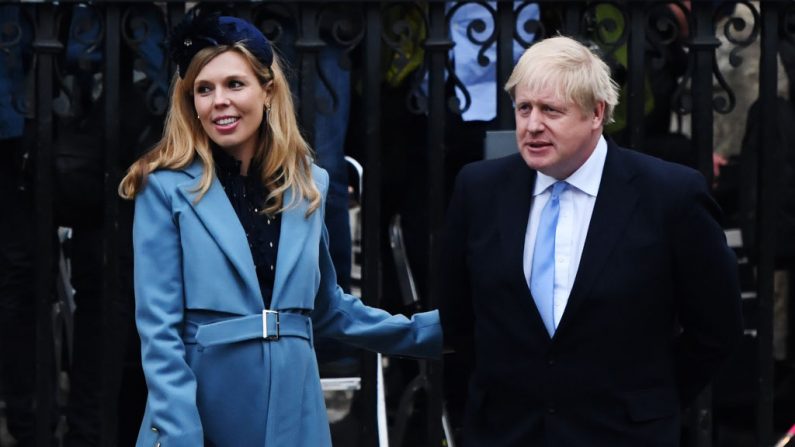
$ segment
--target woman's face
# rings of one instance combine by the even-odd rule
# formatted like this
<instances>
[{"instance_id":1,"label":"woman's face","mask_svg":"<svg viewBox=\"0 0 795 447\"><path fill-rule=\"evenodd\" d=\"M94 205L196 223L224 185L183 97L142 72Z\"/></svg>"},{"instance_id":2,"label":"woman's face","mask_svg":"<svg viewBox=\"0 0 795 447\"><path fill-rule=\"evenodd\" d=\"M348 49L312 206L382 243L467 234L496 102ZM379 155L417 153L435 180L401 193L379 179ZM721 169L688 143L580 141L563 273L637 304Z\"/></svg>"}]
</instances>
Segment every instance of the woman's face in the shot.
<instances>
[{"instance_id":1,"label":"woman's face","mask_svg":"<svg viewBox=\"0 0 795 447\"><path fill-rule=\"evenodd\" d=\"M244 56L235 51L226 51L213 58L199 73L194 82L193 89L194 105L203 128L211 140L239 160L247 160L253 157L257 142L260 126L264 117L264 109L269 100L269 88L261 85L252 68Z\"/></svg>"}]
</instances>

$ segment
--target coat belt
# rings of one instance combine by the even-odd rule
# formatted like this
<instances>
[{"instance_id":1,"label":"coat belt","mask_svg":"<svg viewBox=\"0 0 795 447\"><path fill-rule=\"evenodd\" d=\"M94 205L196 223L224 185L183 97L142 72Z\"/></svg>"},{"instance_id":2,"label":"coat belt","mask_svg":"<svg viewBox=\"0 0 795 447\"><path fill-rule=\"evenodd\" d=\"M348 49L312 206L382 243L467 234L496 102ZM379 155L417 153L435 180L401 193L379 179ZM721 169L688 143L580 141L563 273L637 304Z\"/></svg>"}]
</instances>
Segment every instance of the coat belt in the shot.
<instances>
[{"instance_id":1,"label":"coat belt","mask_svg":"<svg viewBox=\"0 0 795 447\"><path fill-rule=\"evenodd\" d=\"M186 343L196 343L202 347L206 347L257 339L265 341L276 341L282 337L297 337L312 341L312 326L310 317L299 313L282 312L266 310L259 314L229 318L204 324L187 324L182 339Z\"/></svg>"}]
</instances>

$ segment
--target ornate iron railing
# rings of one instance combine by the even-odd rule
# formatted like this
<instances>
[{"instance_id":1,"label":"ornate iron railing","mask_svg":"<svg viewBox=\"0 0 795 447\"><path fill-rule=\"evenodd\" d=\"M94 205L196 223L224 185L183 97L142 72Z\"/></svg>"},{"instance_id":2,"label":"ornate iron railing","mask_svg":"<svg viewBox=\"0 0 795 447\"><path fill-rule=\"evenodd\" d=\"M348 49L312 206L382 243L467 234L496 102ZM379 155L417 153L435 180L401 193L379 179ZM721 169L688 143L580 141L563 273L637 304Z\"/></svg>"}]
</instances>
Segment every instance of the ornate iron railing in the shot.
<instances>
[{"instance_id":1,"label":"ornate iron railing","mask_svg":"<svg viewBox=\"0 0 795 447\"><path fill-rule=\"evenodd\" d=\"M713 176L713 116L734 111L737 90L751 87L729 83L716 60L716 47L729 44L730 67L757 63L761 126L756 209L757 246L747 248L756 259L758 314L756 341L758 348L757 445L773 444L773 286L776 204L775 162L771 139L778 130L773 114L777 91L777 55L780 42L795 43L795 1L660 1L628 0L624 1L457 2L202 2L198 7L243 17L255 23L278 46L292 50L300 120L311 142L316 114L334 114L342 101L354 101L362 119L349 128L358 136L365 173L363 296L368 303L378 305L382 295L382 187L387 173L385 127L402 124L392 120L391 110L424 118L421 157L410 162L425 175L424 193L414 198L425 225L425 308L435 308L438 292L437 243L446 201L445 183L455 172L444 163L452 149L446 145L452 119L478 105L466 83L456 71L450 52L455 44L477 47L473 63L494 69L496 112L486 129L511 129L513 125L511 99L499 89L512 70L514 45L526 47L539 38L560 33L584 38L610 62L623 86L623 143L644 149L651 133L648 104L651 78L661 73L673 74L662 113L674 117L675 127L689 128L689 149L695 165L710 182ZM63 130L90 121L103 160L102 191L104 331L120 324L110 306L120 301L122 266L118 256L125 244L123 207L117 199L116 188L126 165L158 134L167 105L169 80L173 71L164 52L166 31L186 13L187 2L16 2L0 4L0 56L23 67L9 104L34 126L36 137L29 155L35 159L37 342L37 445L48 445L53 416L53 365L51 311L54 255L51 242L56 225L53 171ZM428 401L428 445L437 445L441 435L441 364L429 363L427 372L432 388ZM363 362L363 392L370 397L361 415L364 445L375 445L374 361ZM318 59L326 48L336 48L338 68L352 74L354 96L338 95ZM103 445L112 445L116 428L114 390L119 384L110 373L103 382ZM708 397L694 411L694 445L711 446L712 414ZM449 24L465 7L479 10L465 28L466 41L453 42ZM112 337L103 344L103 372L119 368ZM400 84L401 100L385 95L385 83ZM751 45L760 45L760 57L744 57ZM670 66L672 52L682 56L678 67ZM541 13L528 16L524 14L535 7ZM415 172L405 172L407 183Z\"/></svg>"}]
</instances>

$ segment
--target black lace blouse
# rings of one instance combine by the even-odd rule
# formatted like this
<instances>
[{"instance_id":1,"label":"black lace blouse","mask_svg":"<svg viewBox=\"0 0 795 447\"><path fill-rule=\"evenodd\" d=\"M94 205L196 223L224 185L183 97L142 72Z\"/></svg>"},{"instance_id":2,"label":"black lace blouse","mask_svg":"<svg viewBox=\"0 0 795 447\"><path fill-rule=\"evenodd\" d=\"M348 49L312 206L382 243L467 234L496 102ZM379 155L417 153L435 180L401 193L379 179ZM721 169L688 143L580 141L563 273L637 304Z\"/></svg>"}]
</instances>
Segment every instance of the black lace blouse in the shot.
<instances>
[{"instance_id":1,"label":"black lace blouse","mask_svg":"<svg viewBox=\"0 0 795 447\"><path fill-rule=\"evenodd\" d=\"M257 276L265 307L270 308L275 278L275 272L281 223L281 213L272 218L262 213L268 191L260 179L259 170L254 164L249 167L249 176L240 175L240 162L219 148L213 147L213 156L215 163L215 172L246 234Z\"/></svg>"}]
</instances>

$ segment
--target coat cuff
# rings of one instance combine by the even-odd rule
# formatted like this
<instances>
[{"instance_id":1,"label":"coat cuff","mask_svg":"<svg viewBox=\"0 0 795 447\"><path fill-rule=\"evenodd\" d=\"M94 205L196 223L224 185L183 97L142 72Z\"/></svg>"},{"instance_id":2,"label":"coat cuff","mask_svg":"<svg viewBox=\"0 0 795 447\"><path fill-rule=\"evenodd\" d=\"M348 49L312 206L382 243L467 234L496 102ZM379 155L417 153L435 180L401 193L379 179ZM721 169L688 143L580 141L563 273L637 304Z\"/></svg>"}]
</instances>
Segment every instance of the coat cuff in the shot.
<instances>
[{"instance_id":1,"label":"coat cuff","mask_svg":"<svg viewBox=\"0 0 795 447\"><path fill-rule=\"evenodd\" d=\"M151 447L193 447L202 446L204 445L203 433L202 429L192 430L178 433L168 434L163 434L158 432L153 429L153 434L155 434L154 441L151 445ZM139 445L136 447L150 447L149 445Z\"/></svg>"},{"instance_id":2,"label":"coat cuff","mask_svg":"<svg viewBox=\"0 0 795 447\"><path fill-rule=\"evenodd\" d=\"M416 353L418 357L423 357L435 359L441 359L442 355L443 340L440 319L438 310L431 311L414 314L412 317L417 328L417 344Z\"/></svg>"}]
</instances>

